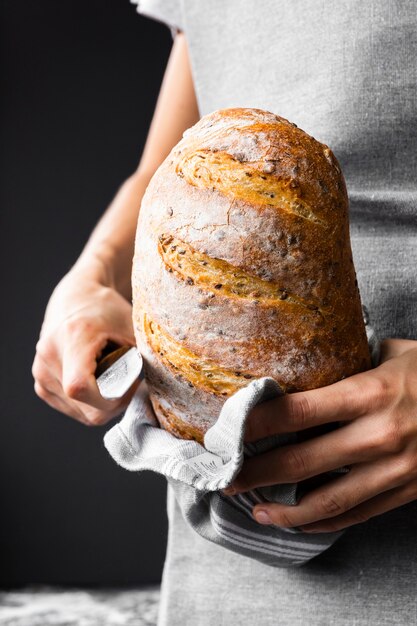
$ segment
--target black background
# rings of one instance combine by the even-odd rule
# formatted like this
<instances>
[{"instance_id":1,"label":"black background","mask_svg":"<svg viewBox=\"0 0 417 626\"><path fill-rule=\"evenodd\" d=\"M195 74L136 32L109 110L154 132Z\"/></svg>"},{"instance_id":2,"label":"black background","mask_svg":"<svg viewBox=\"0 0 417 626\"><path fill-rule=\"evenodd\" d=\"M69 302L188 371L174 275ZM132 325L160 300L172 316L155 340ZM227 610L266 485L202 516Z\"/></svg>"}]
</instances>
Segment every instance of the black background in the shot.
<instances>
[{"instance_id":1,"label":"black background","mask_svg":"<svg viewBox=\"0 0 417 626\"><path fill-rule=\"evenodd\" d=\"M23 0L1 1L1 90L2 94L1 191L2 346L0 444L1 480L1 586L9 586L31 583L78 584L147 584L160 579L166 544L165 481L152 474L131 474L116 466L101 442L106 428L88 428L52 410L34 395L31 366L46 303L54 286L75 261L93 227L123 180L135 170L141 153L172 42L168 27L138 15L128 0Z\"/></svg>"}]
</instances>

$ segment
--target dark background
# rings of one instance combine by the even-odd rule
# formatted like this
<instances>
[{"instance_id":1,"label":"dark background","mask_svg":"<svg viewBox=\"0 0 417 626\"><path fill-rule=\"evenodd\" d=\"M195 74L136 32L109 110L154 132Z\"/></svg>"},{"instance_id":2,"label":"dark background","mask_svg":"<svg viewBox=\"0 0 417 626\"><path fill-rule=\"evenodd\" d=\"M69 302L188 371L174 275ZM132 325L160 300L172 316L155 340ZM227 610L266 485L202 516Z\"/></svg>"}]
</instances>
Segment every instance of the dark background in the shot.
<instances>
[{"instance_id":1,"label":"dark background","mask_svg":"<svg viewBox=\"0 0 417 626\"><path fill-rule=\"evenodd\" d=\"M115 465L101 441L107 428L87 428L44 405L34 394L31 367L45 307L52 289L76 259L92 229L123 180L137 167L172 42L168 27L138 15L128 0L40 0L1 0L1 224L1 271L2 298L0 460L1 464L0 585L8 587L30 583L71 584L149 584L160 580L166 543L165 481L153 474L131 474Z\"/></svg>"}]
</instances>

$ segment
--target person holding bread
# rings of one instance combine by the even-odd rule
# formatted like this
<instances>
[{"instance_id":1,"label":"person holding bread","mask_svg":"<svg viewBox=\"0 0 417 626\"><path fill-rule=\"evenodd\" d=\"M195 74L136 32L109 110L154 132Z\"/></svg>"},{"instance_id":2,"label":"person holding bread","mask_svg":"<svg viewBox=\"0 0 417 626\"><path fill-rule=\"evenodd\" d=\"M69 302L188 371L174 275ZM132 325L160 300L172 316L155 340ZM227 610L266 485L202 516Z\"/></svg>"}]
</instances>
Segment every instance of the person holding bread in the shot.
<instances>
[{"instance_id":1,"label":"person holding bread","mask_svg":"<svg viewBox=\"0 0 417 626\"><path fill-rule=\"evenodd\" d=\"M349 470L345 475L309 490L296 506L270 503L254 506L253 515L259 524L301 529L306 534L346 531L328 550L301 567L273 568L207 542L187 526L170 489L168 497L170 532L162 588L159 626L226 624L328 625L410 624L417 623L417 355L417 97L417 16L413 2L347 0L343 5L311 0L254 3L249 0L194 2L187 0L140 0L138 12L168 24L173 34L173 45L140 165L122 187L94 230L79 259L55 289L48 304L33 365L36 394L55 409L88 425L106 424L129 404L134 388L119 401L104 400L99 393L94 375L98 357L107 343L137 345L132 322L131 266L140 205L151 178L188 129L211 112L245 107L265 111L289 120L334 151L345 178L350 202L350 236L361 299L370 312L372 324L381 342L380 361L371 368L359 359L347 372L334 372L335 382L292 388L289 376L287 394L256 406L247 423L247 441L256 441L273 434L301 432L317 434L248 459L227 493L236 494L267 485L305 481L345 465ZM181 272L174 241L163 239L161 251L176 273ZM347 256L334 280L341 294L353 275ZM196 253L201 264L209 251L184 248L184 259ZM178 155L177 167L187 183L188 164ZM303 278L313 282L317 277L306 261ZM300 222L308 215L302 202L298 207ZM326 426L337 422L340 428L327 430ZM349 338L357 331L351 324Z\"/></svg>"}]
</instances>

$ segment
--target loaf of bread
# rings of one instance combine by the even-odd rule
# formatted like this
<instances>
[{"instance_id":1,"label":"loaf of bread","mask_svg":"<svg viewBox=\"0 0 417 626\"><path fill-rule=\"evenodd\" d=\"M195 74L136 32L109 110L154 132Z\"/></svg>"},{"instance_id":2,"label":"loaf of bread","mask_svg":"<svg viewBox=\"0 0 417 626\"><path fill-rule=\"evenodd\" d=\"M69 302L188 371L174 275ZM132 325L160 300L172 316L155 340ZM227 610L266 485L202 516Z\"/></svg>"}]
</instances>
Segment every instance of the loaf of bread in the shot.
<instances>
[{"instance_id":1,"label":"loaf of bread","mask_svg":"<svg viewBox=\"0 0 417 626\"><path fill-rule=\"evenodd\" d=\"M134 328L138 348L144 359L144 370L154 411L162 427L182 438L203 442L204 433L214 423L226 399L256 377L271 376L288 393L322 387L369 368L370 359L350 244L346 185L339 164L330 149L288 121L272 113L252 108L229 108L205 116L185 134L153 176L144 195L139 216L132 275Z\"/></svg>"}]
</instances>

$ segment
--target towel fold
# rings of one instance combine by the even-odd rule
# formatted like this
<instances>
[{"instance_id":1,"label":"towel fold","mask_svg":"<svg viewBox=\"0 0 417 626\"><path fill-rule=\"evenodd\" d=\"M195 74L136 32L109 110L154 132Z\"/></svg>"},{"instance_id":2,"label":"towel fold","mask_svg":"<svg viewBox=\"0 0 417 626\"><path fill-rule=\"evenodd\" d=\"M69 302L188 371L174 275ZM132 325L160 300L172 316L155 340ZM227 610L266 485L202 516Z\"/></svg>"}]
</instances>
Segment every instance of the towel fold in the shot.
<instances>
[{"instance_id":1,"label":"towel fold","mask_svg":"<svg viewBox=\"0 0 417 626\"><path fill-rule=\"evenodd\" d=\"M185 520L199 535L225 548L274 567L288 567L301 565L328 549L344 532L308 534L296 528L286 529L275 526L264 526L257 523L252 515L252 506L265 501L296 505L302 495L301 484L284 484L256 489L234 496L226 496L220 490L230 485L241 469L245 457L252 456L280 446L298 442L297 433L272 436L250 444L243 444L246 418L255 405L283 394L280 387L270 376L253 380L227 399L216 422L206 433L203 446L194 441L179 439L159 427L150 400L146 381L142 380L121 420L105 434L104 443L109 453L120 466L131 471L151 470L164 475L172 486ZM378 342L366 316L366 327L374 364L378 363ZM340 468L323 476L329 480L347 472L347 468Z\"/></svg>"}]
</instances>

